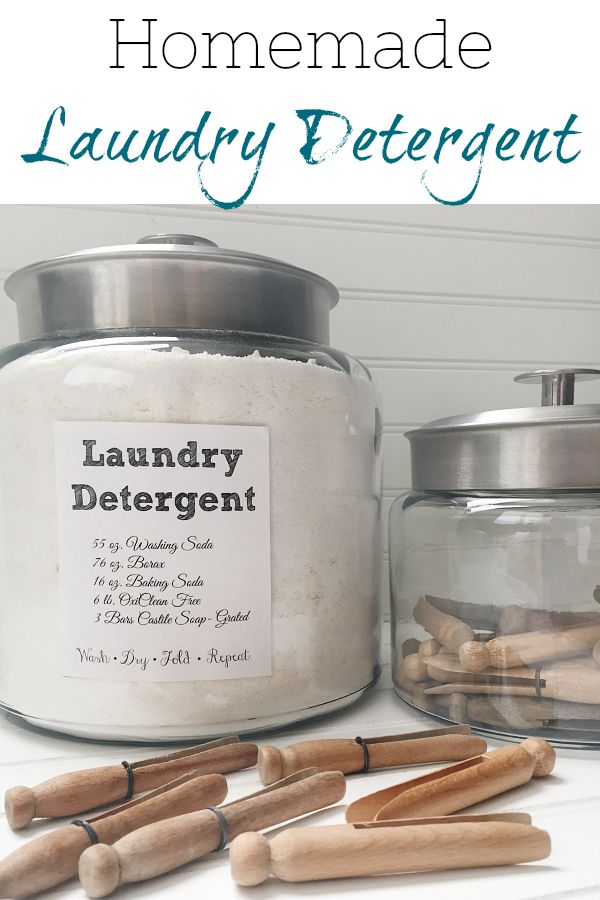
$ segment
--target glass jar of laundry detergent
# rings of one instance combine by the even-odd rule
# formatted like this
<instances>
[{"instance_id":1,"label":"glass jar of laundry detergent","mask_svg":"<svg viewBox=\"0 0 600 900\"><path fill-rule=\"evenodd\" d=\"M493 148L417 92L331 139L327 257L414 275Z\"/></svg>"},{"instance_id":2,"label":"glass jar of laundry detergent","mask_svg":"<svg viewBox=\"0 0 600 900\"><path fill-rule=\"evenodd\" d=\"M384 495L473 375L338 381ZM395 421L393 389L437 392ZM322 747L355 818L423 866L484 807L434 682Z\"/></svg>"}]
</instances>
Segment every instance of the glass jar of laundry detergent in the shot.
<instances>
[{"instance_id":1,"label":"glass jar of laundry detergent","mask_svg":"<svg viewBox=\"0 0 600 900\"><path fill-rule=\"evenodd\" d=\"M10 276L5 288L17 305L21 342L0 355L0 701L6 709L39 726L86 737L146 740L187 739L275 727L340 708L361 696L379 673L377 551L379 502L378 411L370 375L361 363L327 346L329 314L338 293L324 278L272 259L218 248L211 242L188 235L157 235L133 245L89 250L32 265Z\"/></svg>"},{"instance_id":2,"label":"glass jar of laundry detergent","mask_svg":"<svg viewBox=\"0 0 600 900\"><path fill-rule=\"evenodd\" d=\"M437 716L505 736L537 735L568 745L600 746L600 405L574 405L574 377L597 377L595 370L565 370L529 373L516 379L543 382L542 407L494 411L439 420L410 433L413 491L395 501L390 517L390 551L393 606L394 684L401 698Z\"/></svg>"}]
</instances>

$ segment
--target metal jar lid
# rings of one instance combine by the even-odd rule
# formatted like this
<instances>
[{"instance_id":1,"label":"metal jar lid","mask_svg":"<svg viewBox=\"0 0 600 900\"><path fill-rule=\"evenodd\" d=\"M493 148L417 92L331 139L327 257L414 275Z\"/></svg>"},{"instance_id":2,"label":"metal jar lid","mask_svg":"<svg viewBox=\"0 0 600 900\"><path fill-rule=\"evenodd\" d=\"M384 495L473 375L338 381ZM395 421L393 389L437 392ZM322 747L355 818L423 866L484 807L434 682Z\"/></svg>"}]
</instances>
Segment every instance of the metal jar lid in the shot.
<instances>
[{"instance_id":1,"label":"metal jar lid","mask_svg":"<svg viewBox=\"0 0 600 900\"><path fill-rule=\"evenodd\" d=\"M412 488L419 491L470 492L545 490L600 490L600 405L573 405L575 378L587 379L600 377L600 369L564 369L528 372L513 379L519 382L542 382L542 406L491 411L436 420L406 434L411 446Z\"/></svg>"},{"instance_id":2,"label":"metal jar lid","mask_svg":"<svg viewBox=\"0 0 600 900\"><path fill-rule=\"evenodd\" d=\"M211 241L191 235L150 235L131 245L102 247L78 252L33 264L15 272L6 281L5 290L17 305L19 333L22 340L111 329L138 328L230 330L271 334L326 344L329 339L329 311L337 303L338 293L333 284L318 275L274 259L243 252L219 248Z\"/></svg>"}]
</instances>

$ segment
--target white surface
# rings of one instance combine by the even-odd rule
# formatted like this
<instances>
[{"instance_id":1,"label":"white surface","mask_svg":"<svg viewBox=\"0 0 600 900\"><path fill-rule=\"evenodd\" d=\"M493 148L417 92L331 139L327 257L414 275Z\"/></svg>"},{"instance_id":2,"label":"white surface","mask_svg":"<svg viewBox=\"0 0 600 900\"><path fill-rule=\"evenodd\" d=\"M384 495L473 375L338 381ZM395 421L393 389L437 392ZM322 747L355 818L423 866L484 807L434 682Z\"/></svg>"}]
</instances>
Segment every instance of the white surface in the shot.
<instances>
[{"instance_id":1,"label":"white surface","mask_svg":"<svg viewBox=\"0 0 600 900\"><path fill-rule=\"evenodd\" d=\"M402 435L408 428L438 417L478 410L538 404L540 387L513 384L512 376L528 368L564 365L599 365L597 339L600 323L600 206L474 206L457 209L421 206L381 206L371 205L247 206L233 213L192 206L49 207L0 206L0 280L14 268L42 258L98 245L124 243L154 232L187 232L203 234L226 246L281 258L331 278L341 290L341 301L332 314L331 344L362 357L370 367L382 399L384 420L384 530L391 501L409 482L408 443ZM0 346L17 341L15 307L6 296L0 298ZM578 402L600 401L600 382L590 381L577 388ZM384 532L382 570L387 604L387 536Z\"/></svg>"},{"instance_id":2,"label":"white surface","mask_svg":"<svg viewBox=\"0 0 600 900\"><path fill-rule=\"evenodd\" d=\"M230 878L227 851L204 858L157 879L121 889L116 896L162 898L216 897L220 900L268 900L275 897L335 896L340 900L361 900L372 897L397 898L399 890L410 891L411 900L443 896L448 900L507 900L532 900L543 897L597 897L600 893L600 875L597 858L597 827L600 810L600 789L598 779L598 755L591 752L560 751L553 775L471 808L478 811L526 811L532 815L534 824L548 830L554 847L548 860L521 866L466 870L450 873L392 876L290 885L274 880L254 889L239 889ZM0 792L16 784L33 785L54 775L79 768L120 762L124 757L133 761L153 754L146 749L77 741L31 731L2 716L0 720ZM410 709L390 690L387 672L379 688L355 707L305 728L299 727L258 742L284 744L313 737L339 737L370 736L435 727L435 721ZM346 802L430 770L431 766L407 770L387 771L349 777L346 801L332 809L309 815L302 824L338 824L343 822ZM4 816L0 822L0 849L3 855L50 829L41 821L18 833L11 832ZM229 799L235 799L260 787L256 769L229 776ZM48 893L43 897L80 900L86 896L75 879Z\"/></svg>"}]
</instances>

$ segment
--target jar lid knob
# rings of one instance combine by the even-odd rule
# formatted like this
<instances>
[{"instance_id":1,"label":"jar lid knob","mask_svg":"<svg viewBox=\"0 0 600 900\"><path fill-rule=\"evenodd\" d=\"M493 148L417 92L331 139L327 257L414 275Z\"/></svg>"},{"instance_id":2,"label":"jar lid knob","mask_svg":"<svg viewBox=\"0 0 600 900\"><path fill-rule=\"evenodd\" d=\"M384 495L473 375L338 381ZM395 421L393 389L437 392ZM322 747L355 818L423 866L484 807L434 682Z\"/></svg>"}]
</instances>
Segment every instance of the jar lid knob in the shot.
<instances>
[{"instance_id":1,"label":"jar lid knob","mask_svg":"<svg viewBox=\"0 0 600 900\"><path fill-rule=\"evenodd\" d=\"M541 383L542 387L541 406L548 406L574 405L575 379L586 380L600 378L600 369L584 368L568 368L564 369L544 370L536 370L516 375L514 381L520 383Z\"/></svg>"},{"instance_id":2,"label":"jar lid knob","mask_svg":"<svg viewBox=\"0 0 600 900\"><path fill-rule=\"evenodd\" d=\"M153 234L141 238L135 243L140 244L161 244L190 245L200 245L216 247L219 246L215 242L200 236L188 234Z\"/></svg>"}]
</instances>

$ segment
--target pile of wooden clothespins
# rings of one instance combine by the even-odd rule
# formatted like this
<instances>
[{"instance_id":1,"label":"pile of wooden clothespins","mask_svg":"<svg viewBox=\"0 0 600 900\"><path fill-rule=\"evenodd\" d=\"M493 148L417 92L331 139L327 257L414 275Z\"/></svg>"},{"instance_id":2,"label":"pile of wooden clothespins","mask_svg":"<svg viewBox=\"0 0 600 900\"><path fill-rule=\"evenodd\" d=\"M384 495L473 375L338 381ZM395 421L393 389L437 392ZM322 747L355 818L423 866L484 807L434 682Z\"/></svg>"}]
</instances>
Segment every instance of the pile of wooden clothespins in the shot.
<instances>
[{"instance_id":1,"label":"pile of wooden clothespins","mask_svg":"<svg viewBox=\"0 0 600 900\"><path fill-rule=\"evenodd\" d=\"M89 897L105 897L122 884L156 877L230 844L231 875L241 885L259 884L271 874L287 881L296 881L513 864L543 859L551 852L549 834L533 826L527 813L454 815L465 808L553 771L555 751L541 738L529 738L521 744L486 752L486 743L462 725L416 733L363 739L323 739L293 744L281 749L227 738L156 758L59 775L33 788L9 788L4 802L9 823L14 829L24 828L35 818L72 816L120 801L120 806L89 818L80 818L24 845L0 862L0 897L25 897L78 876ZM286 829L269 842L259 831L338 803L345 795L347 774L451 760L454 764L361 798L346 808L346 824ZM224 774L257 765L264 788L236 801L223 804L228 788Z\"/></svg>"},{"instance_id":2,"label":"pile of wooden clothespins","mask_svg":"<svg viewBox=\"0 0 600 900\"><path fill-rule=\"evenodd\" d=\"M421 709L433 712L457 722L468 722L514 732L529 733L553 727L597 730L600 716L600 615L596 612L558 612L526 609L515 605L505 607L461 602L425 595L418 600L413 611L414 621L432 637L422 641L410 638L403 643L402 658L394 668L394 680L402 695Z\"/></svg>"}]
</instances>

